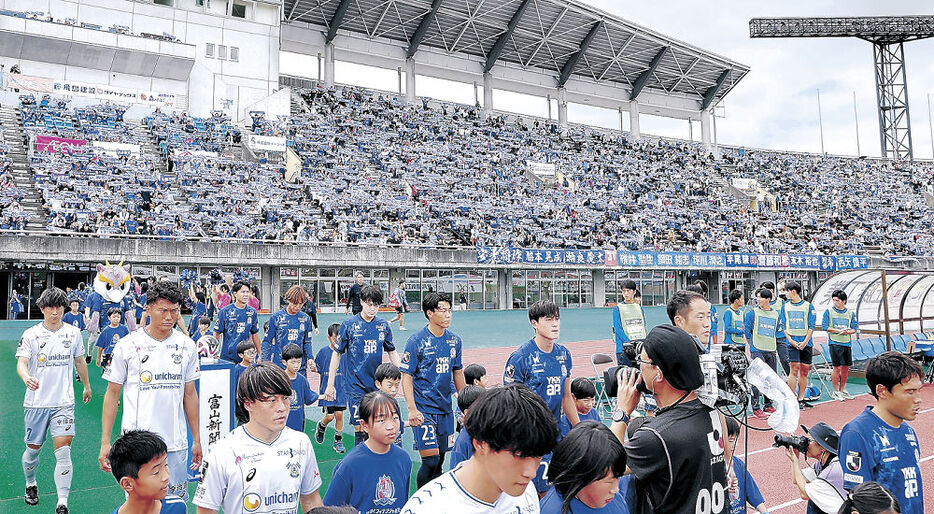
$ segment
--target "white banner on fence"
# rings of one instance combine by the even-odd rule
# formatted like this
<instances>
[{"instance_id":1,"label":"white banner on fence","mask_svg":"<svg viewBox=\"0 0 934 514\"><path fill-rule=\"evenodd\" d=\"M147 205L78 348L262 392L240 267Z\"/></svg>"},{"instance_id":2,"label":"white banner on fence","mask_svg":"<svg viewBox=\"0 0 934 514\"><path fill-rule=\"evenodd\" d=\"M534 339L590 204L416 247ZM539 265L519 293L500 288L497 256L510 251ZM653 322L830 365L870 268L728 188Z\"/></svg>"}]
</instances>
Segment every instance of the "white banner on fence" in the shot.
<instances>
[{"instance_id":1,"label":"white banner on fence","mask_svg":"<svg viewBox=\"0 0 934 514\"><path fill-rule=\"evenodd\" d=\"M746 178L732 178L731 182L734 187L741 190L750 190L757 189L758 185L756 179Z\"/></svg>"},{"instance_id":2,"label":"white banner on fence","mask_svg":"<svg viewBox=\"0 0 934 514\"><path fill-rule=\"evenodd\" d=\"M246 140L247 146L255 152L286 152L286 137L279 137L263 136L252 134L248 134Z\"/></svg>"},{"instance_id":3,"label":"white banner on fence","mask_svg":"<svg viewBox=\"0 0 934 514\"><path fill-rule=\"evenodd\" d=\"M218 152L200 150L184 149L177 149L172 151L172 156L177 158L182 157L211 157L218 158Z\"/></svg>"},{"instance_id":4,"label":"white banner on fence","mask_svg":"<svg viewBox=\"0 0 934 514\"><path fill-rule=\"evenodd\" d=\"M140 155L140 146L137 144L110 142L103 142L93 141L90 142L91 146L99 151L113 156L117 156L121 154L130 154L136 156Z\"/></svg>"},{"instance_id":5,"label":"white banner on fence","mask_svg":"<svg viewBox=\"0 0 934 514\"><path fill-rule=\"evenodd\" d=\"M534 175L540 177L556 177L556 168L555 164L532 161L527 160L526 162L528 171Z\"/></svg>"},{"instance_id":6,"label":"white banner on fence","mask_svg":"<svg viewBox=\"0 0 934 514\"><path fill-rule=\"evenodd\" d=\"M234 370L230 368L219 368L213 369L209 366L202 369L200 374L198 395L199 403L199 420L200 432L205 451L211 446L218 441L232 429L230 425L231 414L230 410L231 388L231 374Z\"/></svg>"}]
</instances>

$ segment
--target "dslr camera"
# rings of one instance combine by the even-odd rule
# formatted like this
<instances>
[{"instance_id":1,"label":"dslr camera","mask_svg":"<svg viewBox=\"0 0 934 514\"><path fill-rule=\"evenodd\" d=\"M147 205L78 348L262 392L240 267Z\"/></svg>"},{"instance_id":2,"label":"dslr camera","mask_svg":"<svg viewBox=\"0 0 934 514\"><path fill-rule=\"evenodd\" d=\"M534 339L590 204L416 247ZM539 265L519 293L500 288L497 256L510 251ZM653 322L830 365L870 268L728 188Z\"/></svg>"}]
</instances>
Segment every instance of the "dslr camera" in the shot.
<instances>
[{"instance_id":1,"label":"dslr camera","mask_svg":"<svg viewBox=\"0 0 934 514\"><path fill-rule=\"evenodd\" d=\"M774 437L773 447L784 447L794 449L803 454L806 454L809 446L809 439L805 436L788 436L777 434Z\"/></svg>"}]
</instances>

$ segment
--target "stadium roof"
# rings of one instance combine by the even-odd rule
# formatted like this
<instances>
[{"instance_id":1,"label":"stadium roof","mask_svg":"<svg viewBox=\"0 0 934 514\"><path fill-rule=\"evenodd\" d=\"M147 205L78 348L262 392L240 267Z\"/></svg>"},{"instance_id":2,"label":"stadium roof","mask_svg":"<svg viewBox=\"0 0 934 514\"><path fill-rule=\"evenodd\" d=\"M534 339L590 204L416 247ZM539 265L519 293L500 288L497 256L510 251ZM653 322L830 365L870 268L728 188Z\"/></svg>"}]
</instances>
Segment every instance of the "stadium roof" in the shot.
<instances>
[{"instance_id":1,"label":"stadium roof","mask_svg":"<svg viewBox=\"0 0 934 514\"><path fill-rule=\"evenodd\" d=\"M354 32L372 38L384 38L400 43L411 58L422 45L453 53L460 53L480 57L487 72L499 61L555 73L556 86L564 85L572 74L599 82L613 82L631 91L635 99L643 89L695 98L704 109L722 99L749 71L748 67L718 55L676 40L573 0L284 0L283 13L284 22L299 21L322 27L327 43L337 37L339 30Z\"/></svg>"}]
</instances>

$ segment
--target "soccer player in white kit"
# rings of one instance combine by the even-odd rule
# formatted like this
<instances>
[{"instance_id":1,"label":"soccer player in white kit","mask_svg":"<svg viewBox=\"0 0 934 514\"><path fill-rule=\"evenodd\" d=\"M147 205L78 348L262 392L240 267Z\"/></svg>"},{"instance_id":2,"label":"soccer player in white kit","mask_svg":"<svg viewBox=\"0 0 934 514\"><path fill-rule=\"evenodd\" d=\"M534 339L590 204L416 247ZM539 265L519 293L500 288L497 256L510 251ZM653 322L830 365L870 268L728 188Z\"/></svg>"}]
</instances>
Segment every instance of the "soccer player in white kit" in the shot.
<instances>
[{"instance_id":1,"label":"soccer player in white kit","mask_svg":"<svg viewBox=\"0 0 934 514\"><path fill-rule=\"evenodd\" d=\"M17 372L27 388L24 400L25 441L26 449L22 457L22 464L25 477L25 504L36 505L39 501L36 474L40 451L48 431L52 434L56 463L54 476L58 497L55 514L68 514L67 502L73 475L70 448L75 432L73 374L76 368L83 385L83 402L88 403L92 394L90 387L82 337L79 329L62 321L68 302L66 293L59 288L53 287L42 292L36 303L43 315L43 322L25 330L16 351Z\"/></svg>"},{"instance_id":2,"label":"soccer player in white kit","mask_svg":"<svg viewBox=\"0 0 934 514\"><path fill-rule=\"evenodd\" d=\"M464 426L472 440L474 454L454 469L427 483L410 497L400 514L432 514L442 512L449 514L507 514L536 514L540 512L538 495L533 481L543 456L551 452L558 437L557 422L542 398L522 383L514 383L503 387L485 390L471 406L465 417Z\"/></svg>"},{"instance_id":3,"label":"soccer player in white kit","mask_svg":"<svg viewBox=\"0 0 934 514\"><path fill-rule=\"evenodd\" d=\"M284 370L271 362L262 362L245 370L237 383L237 401L249 415L249 421L231 431L210 447L202 468L202 477L193 500L199 514L213 514L222 508L225 514L268 514L285 513L306 512L314 507L323 506L319 491L322 481L311 442L307 435L287 427L286 422L289 414L291 394L290 382Z\"/></svg>"},{"instance_id":4,"label":"soccer player in white kit","mask_svg":"<svg viewBox=\"0 0 934 514\"><path fill-rule=\"evenodd\" d=\"M199 358L195 344L189 337L174 329L180 313L180 305L184 298L181 289L173 283L163 280L157 282L148 290L146 308L150 324L120 339L114 348L110 365L102 376L109 382L103 403L101 448L99 458L101 470L111 471L107 457L111 447L110 439L122 388L123 408L121 432L137 429L144 429L158 434L167 444L167 462L170 469L169 493L188 500L187 478L188 446L187 434L190 429L192 437L191 453L192 459L191 470L200 466L202 455L198 417L198 400L195 382L200 376Z\"/></svg>"}]
</instances>

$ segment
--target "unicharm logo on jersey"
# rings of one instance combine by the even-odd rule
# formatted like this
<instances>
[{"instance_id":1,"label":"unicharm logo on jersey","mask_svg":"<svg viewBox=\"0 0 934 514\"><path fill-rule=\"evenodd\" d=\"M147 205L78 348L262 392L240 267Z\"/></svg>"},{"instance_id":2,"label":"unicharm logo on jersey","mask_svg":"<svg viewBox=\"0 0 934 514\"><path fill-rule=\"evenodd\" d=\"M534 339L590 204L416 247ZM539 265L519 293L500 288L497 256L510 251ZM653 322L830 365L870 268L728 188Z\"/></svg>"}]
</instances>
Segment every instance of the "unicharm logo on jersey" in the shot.
<instances>
[{"instance_id":1,"label":"unicharm logo on jersey","mask_svg":"<svg viewBox=\"0 0 934 514\"><path fill-rule=\"evenodd\" d=\"M261 499L256 493L249 493L244 496L243 503L244 510L248 512L254 512L263 505L270 507L274 506L278 504L295 505L298 499L299 492L293 492L289 493L280 491Z\"/></svg>"},{"instance_id":2,"label":"unicharm logo on jersey","mask_svg":"<svg viewBox=\"0 0 934 514\"><path fill-rule=\"evenodd\" d=\"M390 477L384 474L378 478L374 501L374 504L378 506L385 506L393 504L396 500L394 493L394 485Z\"/></svg>"}]
</instances>

